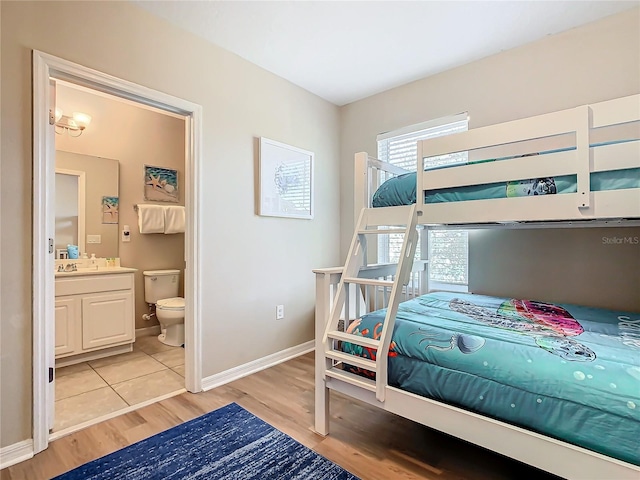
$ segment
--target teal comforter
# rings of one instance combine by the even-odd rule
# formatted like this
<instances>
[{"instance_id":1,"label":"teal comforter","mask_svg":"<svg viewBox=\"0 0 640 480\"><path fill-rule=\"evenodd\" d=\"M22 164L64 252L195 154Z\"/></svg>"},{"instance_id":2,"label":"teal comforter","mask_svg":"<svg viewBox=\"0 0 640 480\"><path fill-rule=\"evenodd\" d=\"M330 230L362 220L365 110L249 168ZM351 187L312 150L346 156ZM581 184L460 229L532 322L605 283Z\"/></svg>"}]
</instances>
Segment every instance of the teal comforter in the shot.
<instances>
[{"instance_id":1,"label":"teal comforter","mask_svg":"<svg viewBox=\"0 0 640 480\"><path fill-rule=\"evenodd\" d=\"M454 405L553 437L640 466L640 314L516 299L439 292L425 295L401 304L397 315L389 359L389 385ZM353 333L373 338L379 334L386 310L379 310L353 322L348 329ZM375 358L375 352L349 343L343 345L343 350L370 358ZM351 371L365 375L369 373L350 366Z\"/></svg>"}]
</instances>

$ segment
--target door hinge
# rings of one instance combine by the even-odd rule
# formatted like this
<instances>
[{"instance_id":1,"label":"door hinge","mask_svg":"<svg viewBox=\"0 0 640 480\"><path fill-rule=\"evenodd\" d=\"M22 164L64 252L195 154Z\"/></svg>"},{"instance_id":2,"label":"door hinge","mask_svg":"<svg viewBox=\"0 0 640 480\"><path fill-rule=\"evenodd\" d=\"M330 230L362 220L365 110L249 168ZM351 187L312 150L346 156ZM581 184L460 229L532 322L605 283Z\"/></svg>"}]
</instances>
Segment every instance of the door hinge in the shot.
<instances>
[{"instance_id":1,"label":"door hinge","mask_svg":"<svg viewBox=\"0 0 640 480\"><path fill-rule=\"evenodd\" d=\"M49 369L49 378L48 383L52 383L54 379L54 370L51 366Z\"/></svg>"},{"instance_id":2,"label":"door hinge","mask_svg":"<svg viewBox=\"0 0 640 480\"><path fill-rule=\"evenodd\" d=\"M54 240L51 238L49 238L48 249L48 253L51 254L54 252Z\"/></svg>"}]
</instances>

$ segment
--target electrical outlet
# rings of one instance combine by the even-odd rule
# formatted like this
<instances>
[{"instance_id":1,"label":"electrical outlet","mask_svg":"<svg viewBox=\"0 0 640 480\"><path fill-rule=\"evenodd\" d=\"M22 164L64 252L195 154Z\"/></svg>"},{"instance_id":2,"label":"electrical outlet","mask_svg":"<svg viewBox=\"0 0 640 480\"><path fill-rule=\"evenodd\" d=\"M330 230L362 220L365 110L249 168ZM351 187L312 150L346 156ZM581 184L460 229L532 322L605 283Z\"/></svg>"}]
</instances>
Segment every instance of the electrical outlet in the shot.
<instances>
[{"instance_id":1,"label":"electrical outlet","mask_svg":"<svg viewBox=\"0 0 640 480\"><path fill-rule=\"evenodd\" d=\"M283 319L284 317L284 305L277 305L276 308L276 319Z\"/></svg>"},{"instance_id":2,"label":"electrical outlet","mask_svg":"<svg viewBox=\"0 0 640 480\"><path fill-rule=\"evenodd\" d=\"M130 242L131 240L130 229L129 225L124 225L122 229L122 242Z\"/></svg>"}]
</instances>

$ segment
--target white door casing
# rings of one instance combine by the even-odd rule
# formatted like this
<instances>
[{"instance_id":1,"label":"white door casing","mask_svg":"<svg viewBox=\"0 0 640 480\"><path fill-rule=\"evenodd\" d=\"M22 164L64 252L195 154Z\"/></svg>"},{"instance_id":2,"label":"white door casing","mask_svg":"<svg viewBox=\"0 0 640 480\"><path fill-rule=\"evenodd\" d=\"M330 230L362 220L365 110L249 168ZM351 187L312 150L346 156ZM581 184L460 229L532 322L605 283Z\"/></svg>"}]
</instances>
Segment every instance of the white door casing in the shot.
<instances>
[{"instance_id":1,"label":"white door casing","mask_svg":"<svg viewBox=\"0 0 640 480\"><path fill-rule=\"evenodd\" d=\"M55 80L63 80L150 106L185 116L185 204L187 215L185 235L185 277L184 281L185 301L185 386L189 392L200 392L202 380L200 330L201 300L198 293L200 289L200 191L202 106L65 60L39 51L33 50L33 309L33 448L35 454L48 447L49 429L52 424L54 395L53 383L49 383L49 369L54 367L54 350L55 346L54 267L52 242L54 238L54 206L55 144L53 122L55 94Z\"/></svg>"}]
</instances>

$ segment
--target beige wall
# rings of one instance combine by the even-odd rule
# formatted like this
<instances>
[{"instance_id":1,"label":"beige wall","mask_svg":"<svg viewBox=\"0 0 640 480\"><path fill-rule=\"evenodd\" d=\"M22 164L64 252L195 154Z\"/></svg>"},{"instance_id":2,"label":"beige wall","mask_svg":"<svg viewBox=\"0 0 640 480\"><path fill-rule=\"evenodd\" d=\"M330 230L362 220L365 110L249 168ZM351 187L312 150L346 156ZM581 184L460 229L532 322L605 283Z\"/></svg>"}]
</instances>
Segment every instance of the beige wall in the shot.
<instances>
[{"instance_id":1,"label":"beige wall","mask_svg":"<svg viewBox=\"0 0 640 480\"><path fill-rule=\"evenodd\" d=\"M31 374L32 370L31 327L32 172L31 121L31 49L37 49L107 73L203 105L202 170L202 243L201 276L203 376L209 376L313 339L314 280L311 269L339 263L339 199L336 184L339 173L339 108L304 90L190 34L180 30L126 2L1 2L1 169L1 231L12 233L10 241L1 241L1 304L0 448L31 437ZM256 216L254 195L256 138L263 136L315 152L315 217L312 221ZM285 304L285 319L275 322L275 304ZM121 168L121 179L137 177ZM118 154L104 152L104 157L119 158ZM133 217L125 221L134 226Z\"/></svg>"},{"instance_id":2,"label":"beige wall","mask_svg":"<svg viewBox=\"0 0 640 480\"><path fill-rule=\"evenodd\" d=\"M470 128L482 126L633 94L640 93L640 9L634 9L596 22L411 83L345 106L342 110L341 173L341 256L346 255L353 228L353 154L360 151L377 154L376 134L428 120L466 111L471 115ZM596 240L607 233L587 230L528 231L482 233L470 237L470 290L498 294L506 290L523 295L549 294L553 299L562 297L577 303L608 305L639 311L638 275L624 264L631 261L638 268L640 248L606 248ZM554 271L591 273L587 275L570 276L573 282L559 281L568 277L562 275L554 282L545 281L549 266L544 258L558 244L558 253L551 257ZM523 243L530 258L541 258L536 274L522 277L519 265ZM619 270L615 281L594 275L601 264L625 266L618 269L611 267L604 271ZM573 243L581 248L570 255L560 254ZM621 281L628 287L620 290L618 286ZM635 235L640 235L640 229L634 229ZM562 288L562 295L553 289ZM535 239L522 243L523 238ZM496 268L508 264L511 268ZM600 288L598 296L591 295ZM491 241L479 242L490 237Z\"/></svg>"},{"instance_id":3,"label":"beige wall","mask_svg":"<svg viewBox=\"0 0 640 480\"><path fill-rule=\"evenodd\" d=\"M507 297L536 299L552 302L576 304L634 312L640 312L640 228L609 228L512 230L508 231L478 230L470 232L469 271L470 290L475 293Z\"/></svg>"},{"instance_id":4,"label":"beige wall","mask_svg":"<svg viewBox=\"0 0 640 480\"><path fill-rule=\"evenodd\" d=\"M185 118L165 114L103 95L59 85L56 93L57 103L65 111L79 111L92 115L92 122L80 137L56 135L56 147L61 150L117 159L120 167L120 210L119 226L107 225L115 228L115 238L122 265L138 269L135 275L136 328L144 328L159 324L155 318L149 321L142 320L142 315L148 312L148 306L144 299L144 282L143 271L170 268L184 271L184 234L140 234L137 225L137 216L132 206L139 203L149 203L144 198L144 164L178 170L179 205L184 205L185 180ZM129 225L131 242L122 243L120 233L123 225ZM94 245L86 244L87 251L92 254ZM181 296L184 275L181 275ZM87 235L93 233L87 229Z\"/></svg>"}]
</instances>

